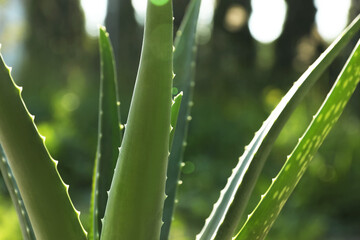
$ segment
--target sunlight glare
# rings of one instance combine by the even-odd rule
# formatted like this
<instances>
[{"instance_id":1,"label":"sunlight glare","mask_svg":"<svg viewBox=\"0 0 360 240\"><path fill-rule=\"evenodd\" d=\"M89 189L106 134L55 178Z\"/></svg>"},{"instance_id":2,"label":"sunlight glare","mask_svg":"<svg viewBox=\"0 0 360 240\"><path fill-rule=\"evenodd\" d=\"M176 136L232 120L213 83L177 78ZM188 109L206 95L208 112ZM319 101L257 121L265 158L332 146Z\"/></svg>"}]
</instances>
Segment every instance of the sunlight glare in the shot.
<instances>
[{"instance_id":1,"label":"sunlight glare","mask_svg":"<svg viewBox=\"0 0 360 240\"><path fill-rule=\"evenodd\" d=\"M210 39L212 30L214 13L215 7L215 0L202 0L201 2L199 16L198 23L197 27L198 27L197 35L199 44L203 44L207 43Z\"/></svg>"},{"instance_id":2,"label":"sunlight glare","mask_svg":"<svg viewBox=\"0 0 360 240\"><path fill-rule=\"evenodd\" d=\"M133 8L134 8L135 13L135 17L138 24L142 26L144 25L145 16L146 14L147 0L131 0Z\"/></svg>"},{"instance_id":3,"label":"sunlight glare","mask_svg":"<svg viewBox=\"0 0 360 240\"><path fill-rule=\"evenodd\" d=\"M81 0L81 5L84 11L85 17L85 25L87 33L91 36L97 36L98 34L98 25L104 25L105 18L106 16L108 0Z\"/></svg>"},{"instance_id":4,"label":"sunlight glare","mask_svg":"<svg viewBox=\"0 0 360 240\"><path fill-rule=\"evenodd\" d=\"M206 41L210 38L213 18L214 14L215 2L215 0L202 0L199 14L198 27L198 31L199 37L201 38L201 42ZM135 11L135 17L138 24L143 26L145 17L146 11L147 0L131 0L133 6Z\"/></svg>"},{"instance_id":5,"label":"sunlight glare","mask_svg":"<svg viewBox=\"0 0 360 240\"><path fill-rule=\"evenodd\" d=\"M315 0L314 3L317 9L316 18L316 23L318 31L321 36L325 41L330 42L334 40L342 31L346 27L348 20L348 16L349 10L351 6L351 0Z\"/></svg>"},{"instance_id":6,"label":"sunlight glare","mask_svg":"<svg viewBox=\"0 0 360 240\"><path fill-rule=\"evenodd\" d=\"M279 37L282 32L286 16L287 8L286 2L283 0L251 0L252 10L249 21L249 27L251 35L258 41L262 43L271 43Z\"/></svg>"}]
</instances>

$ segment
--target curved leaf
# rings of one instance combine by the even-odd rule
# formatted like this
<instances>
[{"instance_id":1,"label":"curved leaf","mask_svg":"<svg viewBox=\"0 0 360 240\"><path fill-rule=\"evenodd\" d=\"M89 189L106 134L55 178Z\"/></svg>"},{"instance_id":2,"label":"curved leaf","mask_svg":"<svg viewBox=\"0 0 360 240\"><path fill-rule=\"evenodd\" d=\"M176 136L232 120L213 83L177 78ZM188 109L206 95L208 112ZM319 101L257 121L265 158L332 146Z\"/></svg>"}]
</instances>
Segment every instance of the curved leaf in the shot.
<instances>
[{"instance_id":1,"label":"curved leaf","mask_svg":"<svg viewBox=\"0 0 360 240\"><path fill-rule=\"evenodd\" d=\"M10 75L10 69L5 64L0 54L0 142L8 159L12 171L17 183L37 239L44 239L61 240L65 239L74 240L86 239L86 234L80 222L79 213L75 210L68 194L68 186L64 184L57 170L57 162L52 159L45 146L45 138L40 136L34 123L34 117L30 115L21 97L21 89L14 82Z\"/></svg>"},{"instance_id":2,"label":"curved leaf","mask_svg":"<svg viewBox=\"0 0 360 240\"><path fill-rule=\"evenodd\" d=\"M183 95L183 92L180 92L179 94L174 97L171 108L171 128L169 140L169 151L172 147L173 143L174 135L176 131L176 128L178 117L181 104Z\"/></svg>"},{"instance_id":3,"label":"curved leaf","mask_svg":"<svg viewBox=\"0 0 360 240\"><path fill-rule=\"evenodd\" d=\"M172 35L173 31L172 24L172 2L168 0L149 0L147 6L147 12L143 45L139 69L124 135L107 203L101 236L102 240L132 239L141 240L159 240L163 205L165 197L165 188L166 170L169 148L171 96L172 84L172 58L173 48Z\"/></svg>"},{"instance_id":4,"label":"curved leaf","mask_svg":"<svg viewBox=\"0 0 360 240\"><path fill-rule=\"evenodd\" d=\"M99 27L99 43L101 67L100 89L99 104L98 129L98 145L95 160L91 205L90 214L91 212L91 228L89 234L89 239L99 239L101 231L101 220L104 216L107 199L107 192L110 188L114 170L118 156L118 148L120 147L122 135L120 121L120 113L119 109L120 103L117 96L117 85L115 63L112 46L110 42L109 35L106 31L105 27Z\"/></svg>"},{"instance_id":5,"label":"curved leaf","mask_svg":"<svg viewBox=\"0 0 360 240\"><path fill-rule=\"evenodd\" d=\"M183 91L183 104L181 105L172 147L170 151L169 161L167 173L166 190L165 190L167 197L165 200L164 206L163 221L164 223L161 230L161 240L167 240L169 236L170 228L173 216L176 194L178 184L180 175L181 164L186 143L186 139L189 120L191 119L190 114L192 103L193 91L195 83L194 79L195 71L196 45L196 30L201 0L192 0L189 5L179 30L176 35L175 42L175 49L173 58L174 62L174 70L175 76L174 81L174 85L179 91Z\"/></svg>"},{"instance_id":6,"label":"curved leaf","mask_svg":"<svg viewBox=\"0 0 360 240\"><path fill-rule=\"evenodd\" d=\"M20 227L22 234L24 240L34 240L36 239L32 228L28 214L26 210L21 196L17 185L12 172L9 165L6 157L1 146L0 147L0 171L2 175L11 198L16 210L19 219Z\"/></svg>"},{"instance_id":7,"label":"curved leaf","mask_svg":"<svg viewBox=\"0 0 360 240\"><path fill-rule=\"evenodd\" d=\"M308 69L294 84L267 119L263 124L250 143L245 150L228 181L225 187L221 192L220 196L213 209L202 230L197 236L197 240L208 240L212 239L223 240L231 239L240 221L252 191L263 167L270 151L279 133L298 104L324 71L336 57L341 50L349 41L352 37L360 28L360 15L353 22L315 62Z\"/></svg>"},{"instance_id":8,"label":"curved leaf","mask_svg":"<svg viewBox=\"0 0 360 240\"><path fill-rule=\"evenodd\" d=\"M275 220L286 202L288 198L306 170L312 158L329 132L337 121L360 80L360 40L355 49L331 90L303 136L299 141L297 145L278 174L273 180L272 184L264 195L252 214L250 214L248 219L234 240L242 240L253 239L260 240L265 238Z\"/></svg>"}]
</instances>

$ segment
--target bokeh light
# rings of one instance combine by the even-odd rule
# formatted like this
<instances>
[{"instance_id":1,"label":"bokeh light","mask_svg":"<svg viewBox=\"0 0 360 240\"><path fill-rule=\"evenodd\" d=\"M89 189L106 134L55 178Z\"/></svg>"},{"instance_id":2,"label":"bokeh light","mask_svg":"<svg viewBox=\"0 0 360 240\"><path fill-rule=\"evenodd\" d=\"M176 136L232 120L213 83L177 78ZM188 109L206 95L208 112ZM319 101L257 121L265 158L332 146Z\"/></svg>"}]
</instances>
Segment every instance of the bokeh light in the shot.
<instances>
[{"instance_id":1,"label":"bokeh light","mask_svg":"<svg viewBox=\"0 0 360 240\"><path fill-rule=\"evenodd\" d=\"M240 30L245 24L247 20L248 15L247 12L242 5L238 4L233 4L227 11L226 15L225 16L225 28L229 31L234 32Z\"/></svg>"},{"instance_id":2,"label":"bokeh light","mask_svg":"<svg viewBox=\"0 0 360 240\"><path fill-rule=\"evenodd\" d=\"M321 36L325 41L330 42L336 38L346 26L348 21L348 15L351 4L351 0L314 0L314 3L317 9L316 18L316 24L318 31Z\"/></svg>"},{"instance_id":3,"label":"bokeh light","mask_svg":"<svg viewBox=\"0 0 360 240\"><path fill-rule=\"evenodd\" d=\"M97 36L98 32L98 24L103 25L105 19L108 1L106 0L81 0L81 5L84 11L86 23L85 27L88 34L92 36Z\"/></svg>"},{"instance_id":4,"label":"bokeh light","mask_svg":"<svg viewBox=\"0 0 360 240\"><path fill-rule=\"evenodd\" d=\"M135 17L138 24L140 25L144 25L145 15L146 14L147 0L131 0L135 13Z\"/></svg>"},{"instance_id":5,"label":"bokeh light","mask_svg":"<svg viewBox=\"0 0 360 240\"><path fill-rule=\"evenodd\" d=\"M212 28L212 23L214 14L215 4L215 0L202 0L199 14L198 27L198 31L197 33L199 37L199 43L205 43L210 39ZM135 11L135 16L136 20L139 25L144 25L145 16L146 12L147 0L131 0L133 7Z\"/></svg>"},{"instance_id":6,"label":"bokeh light","mask_svg":"<svg viewBox=\"0 0 360 240\"><path fill-rule=\"evenodd\" d=\"M256 40L262 43L271 43L279 37L282 32L284 22L286 17L287 7L285 0L251 0L252 12L249 21L249 26L251 34Z\"/></svg>"}]
</instances>

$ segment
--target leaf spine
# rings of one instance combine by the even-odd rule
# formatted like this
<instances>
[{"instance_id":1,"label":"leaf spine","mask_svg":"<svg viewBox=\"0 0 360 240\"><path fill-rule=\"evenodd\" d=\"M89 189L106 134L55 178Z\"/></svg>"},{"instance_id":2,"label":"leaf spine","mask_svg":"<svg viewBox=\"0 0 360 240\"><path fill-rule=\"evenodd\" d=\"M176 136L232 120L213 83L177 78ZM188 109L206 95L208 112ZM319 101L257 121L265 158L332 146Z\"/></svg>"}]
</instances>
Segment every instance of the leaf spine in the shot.
<instances>
[{"instance_id":1,"label":"leaf spine","mask_svg":"<svg viewBox=\"0 0 360 240\"><path fill-rule=\"evenodd\" d=\"M58 165L58 161L54 159L51 160L54 162L56 168Z\"/></svg>"},{"instance_id":2,"label":"leaf spine","mask_svg":"<svg viewBox=\"0 0 360 240\"><path fill-rule=\"evenodd\" d=\"M40 134L39 134L45 144L46 138L46 137Z\"/></svg>"}]
</instances>

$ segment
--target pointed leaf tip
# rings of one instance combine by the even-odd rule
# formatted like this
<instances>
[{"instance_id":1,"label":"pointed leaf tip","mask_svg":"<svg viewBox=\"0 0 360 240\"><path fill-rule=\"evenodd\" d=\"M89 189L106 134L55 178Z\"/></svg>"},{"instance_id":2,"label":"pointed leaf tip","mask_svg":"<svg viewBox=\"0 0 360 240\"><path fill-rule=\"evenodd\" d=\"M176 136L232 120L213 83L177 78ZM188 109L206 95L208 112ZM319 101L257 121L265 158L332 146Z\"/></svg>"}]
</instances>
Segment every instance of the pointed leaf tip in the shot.
<instances>
[{"instance_id":1,"label":"pointed leaf tip","mask_svg":"<svg viewBox=\"0 0 360 240\"><path fill-rule=\"evenodd\" d=\"M106 27L102 25L98 24L98 27L100 31L102 31L106 32Z\"/></svg>"}]
</instances>

